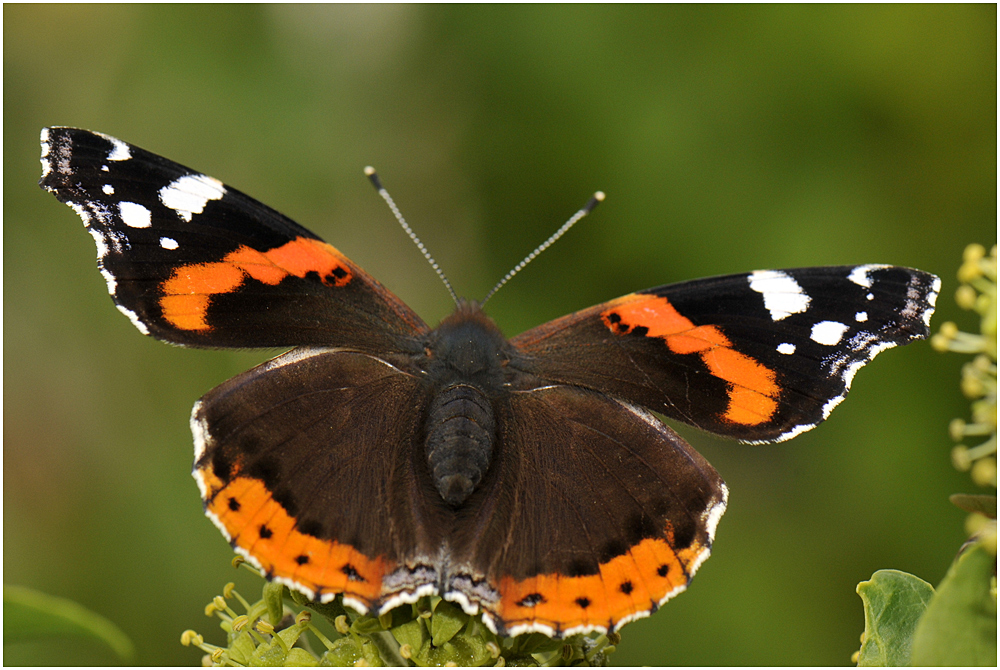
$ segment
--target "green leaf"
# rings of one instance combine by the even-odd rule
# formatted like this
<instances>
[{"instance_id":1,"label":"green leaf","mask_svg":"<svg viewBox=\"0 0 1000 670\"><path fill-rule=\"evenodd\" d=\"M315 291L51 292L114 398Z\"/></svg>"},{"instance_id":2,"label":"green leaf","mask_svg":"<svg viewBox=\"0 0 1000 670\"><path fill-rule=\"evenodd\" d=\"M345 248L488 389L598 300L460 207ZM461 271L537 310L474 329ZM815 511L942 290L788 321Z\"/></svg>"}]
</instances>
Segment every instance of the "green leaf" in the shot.
<instances>
[{"instance_id":1,"label":"green leaf","mask_svg":"<svg viewBox=\"0 0 1000 670\"><path fill-rule=\"evenodd\" d=\"M413 659L418 665L440 667L450 663L458 666L471 667L482 665L492 660L485 642L482 637L471 635L458 635L439 647L432 645L425 645Z\"/></svg>"},{"instance_id":2,"label":"green leaf","mask_svg":"<svg viewBox=\"0 0 1000 670\"><path fill-rule=\"evenodd\" d=\"M133 660L135 652L132 642L115 624L75 602L64 598L48 595L29 588L5 585L3 615L4 644L55 637L79 637L98 641L110 649L124 662Z\"/></svg>"},{"instance_id":3,"label":"green leaf","mask_svg":"<svg viewBox=\"0 0 1000 670\"><path fill-rule=\"evenodd\" d=\"M290 649L284 663L284 667L314 667L318 665L319 661L307 651L303 648L295 647Z\"/></svg>"},{"instance_id":4,"label":"green leaf","mask_svg":"<svg viewBox=\"0 0 1000 670\"><path fill-rule=\"evenodd\" d=\"M865 618L865 630L858 660L858 667L909 666L913 634L934 593L933 587L919 578L904 572L893 570L880 570L873 574L871 580L859 583L856 590L863 601Z\"/></svg>"},{"instance_id":5,"label":"green leaf","mask_svg":"<svg viewBox=\"0 0 1000 670\"><path fill-rule=\"evenodd\" d=\"M331 648L323 654L320 660L319 666L330 667L352 667L360 660L364 658L360 644L351 637L343 637L334 641Z\"/></svg>"},{"instance_id":6,"label":"green leaf","mask_svg":"<svg viewBox=\"0 0 1000 670\"><path fill-rule=\"evenodd\" d=\"M465 625L470 617L458 607L442 599L437 605L430 620L430 632L432 636L432 644L437 647L441 646L452 639Z\"/></svg>"},{"instance_id":7,"label":"green leaf","mask_svg":"<svg viewBox=\"0 0 1000 670\"><path fill-rule=\"evenodd\" d=\"M995 575L996 557L979 544L956 558L938 589L917 629L914 640L912 661L915 665L980 666L997 666L997 612L995 595L991 594L991 580Z\"/></svg>"},{"instance_id":8,"label":"green leaf","mask_svg":"<svg viewBox=\"0 0 1000 670\"><path fill-rule=\"evenodd\" d=\"M973 513L977 512L988 518L993 519L997 518L996 512L997 500L996 496L961 494L954 494L949 497L950 502L961 509L968 512Z\"/></svg>"},{"instance_id":9,"label":"green leaf","mask_svg":"<svg viewBox=\"0 0 1000 670\"><path fill-rule=\"evenodd\" d=\"M409 645L413 653L418 653L423 646L430 643L430 637L426 629L421 620L416 619L395 627L390 632L400 646Z\"/></svg>"},{"instance_id":10,"label":"green leaf","mask_svg":"<svg viewBox=\"0 0 1000 670\"><path fill-rule=\"evenodd\" d=\"M381 639L382 633L374 633L371 638L361 638L361 650L363 658L368 667L383 667L388 664L383 660L382 654L385 650L386 646L377 644L375 641ZM397 654L395 657L396 661L393 663L401 666L406 664Z\"/></svg>"},{"instance_id":11,"label":"green leaf","mask_svg":"<svg viewBox=\"0 0 1000 670\"><path fill-rule=\"evenodd\" d=\"M256 646L254 640L248 631L245 629L237 633L233 633L229 641L228 652L229 657L234 661L242 665L249 665L254 653Z\"/></svg>"}]
</instances>

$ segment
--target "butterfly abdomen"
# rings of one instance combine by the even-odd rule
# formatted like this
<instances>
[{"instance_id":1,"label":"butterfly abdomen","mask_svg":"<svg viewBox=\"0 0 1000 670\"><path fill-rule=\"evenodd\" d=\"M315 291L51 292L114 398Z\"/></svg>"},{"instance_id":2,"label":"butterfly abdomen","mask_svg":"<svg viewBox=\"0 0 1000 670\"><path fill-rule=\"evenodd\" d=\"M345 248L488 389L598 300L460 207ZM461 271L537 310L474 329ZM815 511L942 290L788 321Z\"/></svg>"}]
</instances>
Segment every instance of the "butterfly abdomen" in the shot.
<instances>
[{"instance_id":1,"label":"butterfly abdomen","mask_svg":"<svg viewBox=\"0 0 1000 670\"><path fill-rule=\"evenodd\" d=\"M491 462L496 437L494 400L504 393L504 370L510 354L506 340L495 323L484 314L476 303L462 300L454 313L445 319L429 334L424 351L425 357L418 364L432 385L433 390L425 421L425 448L434 484L442 498L451 506L457 507L467 499L481 482Z\"/></svg>"},{"instance_id":2,"label":"butterfly abdomen","mask_svg":"<svg viewBox=\"0 0 1000 670\"><path fill-rule=\"evenodd\" d=\"M495 418L491 402L479 388L465 384L455 384L440 391L431 402L427 420L427 433L426 442L427 456L435 486L444 500L454 507L462 504L477 487L490 465L495 437Z\"/></svg>"}]
</instances>

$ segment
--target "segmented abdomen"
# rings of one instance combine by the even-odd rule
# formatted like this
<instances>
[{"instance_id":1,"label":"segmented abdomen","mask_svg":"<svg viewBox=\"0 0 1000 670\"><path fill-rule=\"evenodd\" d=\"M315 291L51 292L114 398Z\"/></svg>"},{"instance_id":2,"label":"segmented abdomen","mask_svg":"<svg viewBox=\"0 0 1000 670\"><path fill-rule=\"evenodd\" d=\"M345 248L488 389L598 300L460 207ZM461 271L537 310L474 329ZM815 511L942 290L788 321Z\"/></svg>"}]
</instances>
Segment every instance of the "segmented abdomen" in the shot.
<instances>
[{"instance_id":1,"label":"segmented abdomen","mask_svg":"<svg viewBox=\"0 0 1000 670\"><path fill-rule=\"evenodd\" d=\"M490 464L495 436L495 420L492 405L483 392L474 386L457 384L446 388L437 394L431 403L427 420L426 446L428 459L435 485L443 499L453 506L458 506L466 500L483 478Z\"/></svg>"}]
</instances>

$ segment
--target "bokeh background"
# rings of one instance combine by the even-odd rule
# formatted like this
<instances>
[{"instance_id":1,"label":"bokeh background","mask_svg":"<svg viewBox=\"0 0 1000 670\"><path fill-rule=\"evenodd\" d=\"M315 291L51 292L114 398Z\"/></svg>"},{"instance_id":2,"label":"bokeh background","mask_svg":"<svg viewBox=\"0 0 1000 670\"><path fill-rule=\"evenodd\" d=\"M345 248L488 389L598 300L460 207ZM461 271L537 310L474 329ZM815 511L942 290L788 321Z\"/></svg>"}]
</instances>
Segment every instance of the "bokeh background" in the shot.
<instances>
[{"instance_id":1,"label":"bokeh background","mask_svg":"<svg viewBox=\"0 0 1000 670\"><path fill-rule=\"evenodd\" d=\"M201 653L178 645L181 630L194 627L218 643L223 635L201 610L234 577L249 596L258 585L231 570L229 547L203 513L191 468L190 406L208 389L276 352L183 351L141 336L114 308L94 264L94 245L75 215L37 187L40 128L71 124L108 133L225 180L292 217L334 244L434 324L453 307L444 289L361 174L371 163L461 294L477 298L600 188L608 201L494 297L489 309L508 335L629 291L702 276L765 268L877 262L909 265L940 274L945 283L936 320L974 325L953 303L954 275L965 244L996 242L996 6L261 6L4 5L4 581L75 599L114 621L136 641L141 664L197 664ZM621 664L848 664L864 622L855 586L880 568L898 568L938 583L963 539L963 515L946 497L973 485L950 467L947 422L968 410L957 389L961 359L919 343L887 353L857 376L849 398L822 427L783 445L743 446L680 428L728 481L732 498L713 552L689 590L650 618L628 625L615 661ZM82 642L5 648L7 662L102 663L114 660Z\"/></svg>"}]
</instances>

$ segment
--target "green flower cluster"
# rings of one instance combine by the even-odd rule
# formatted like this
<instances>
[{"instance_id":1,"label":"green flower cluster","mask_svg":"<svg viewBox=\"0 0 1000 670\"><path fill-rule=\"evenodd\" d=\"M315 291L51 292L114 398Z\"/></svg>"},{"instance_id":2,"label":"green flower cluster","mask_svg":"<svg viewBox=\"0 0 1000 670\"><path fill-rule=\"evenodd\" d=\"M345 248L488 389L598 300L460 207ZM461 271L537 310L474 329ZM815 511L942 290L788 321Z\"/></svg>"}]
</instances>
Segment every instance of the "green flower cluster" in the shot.
<instances>
[{"instance_id":1,"label":"green flower cluster","mask_svg":"<svg viewBox=\"0 0 1000 670\"><path fill-rule=\"evenodd\" d=\"M952 437L959 444L952 449L952 461L957 469L969 472L974 483L980 486L996 488L997 482L997 249L995 244L988 256L983 245L973 244L966 247L958 274L961 284L954 295L958 306L978 313L980 324L980 333L961 332L953 321L944 323L930 342L937 350L976 355L973 360L963 365L961 385L964 395L971 400L971 421L955 418L948 427ZM983 538L996 554L995 496L992 511L981 509L983 496L953 496L954 503L972 513L967 522L967 530L971 536ZM971 448L963 443L969 438L984 440Z\"/></svg>"},{"instance_id":2,"label":"green flower cluster","mask_svg":"<svg viewBox=\"0 0 1000 670\"><path fill-rule=\"evenodd\" d=\"M962 284L956 292L956 301L960 307L977 312L980 317L980 334L961 332L954 322L945 322L930 342L938 350L977 355L963 367L961 387L964 394L972 400L972 420L954 419L949 428L953 439L960 442L969 437L988 437L984 442L974 447L959 445L953 449L952 459L958 469L971 472L973 481L979 485L997 487L996 452L997 415L996 410L997 373L996 362L997 358L996 245L988 257L980 244L967 246L958 276Z\"/></svg>"},{"instance_id":3,"label":"green flower cluster","mask_svg":"<svg viewBox=\"0 0 1000 670\"><path fill-rule=\"evenodd\" d=\"M265 582L261 599L251 604L238 593L231 582L205 609L206 616L218 617L227 637L225 647L206 643L203 636L190 629L182 633L181 644L204 650L203 664L207 666L512 666L604 666L620 639L619 635L578 635L559 641L540 634L528 634L512 638L497 637L476 617L469 616L453 604L438 597L426 597L411 605L403 605L377 617L360 615L342 604L340 597L329 603L315 603L279 584ZM312 620L317 615L331 624L333 631L326 635ZM238 557L233 562L259 575L257 570Z\"/></svg>"},{"instance_id":4,"label":"green flower cluster","mask_svg":"<svg viewBox=\"0 0 1000 670\"><path fill-rule=\"evenodd\" d=\"M997 657L996 559L997 551L996 495L951 495L951 502L970 513L966 525L970 537L960 549L949 570L937 588L914 575L895 570L880 570L856 588L864 604L865 624L861 647L851 659L860 666L995 666ZM972 402L971 421L955 419L949 430L957 443L971 437L986 440L973 447L960 444L953 449L952 460L958 469L971 472L972 481L981 486L997 487L997 425L996 404L997 360L996 245L988 257L983 246L974 244L966 248L958 277L962 283L956 294L956 302L964 309L974 310L980 317L979 334L961 332L953 322L944 323L930 342L937 350L976 355L974 359L963 367L961 389Z\"/></svg>"}]
</instances>

